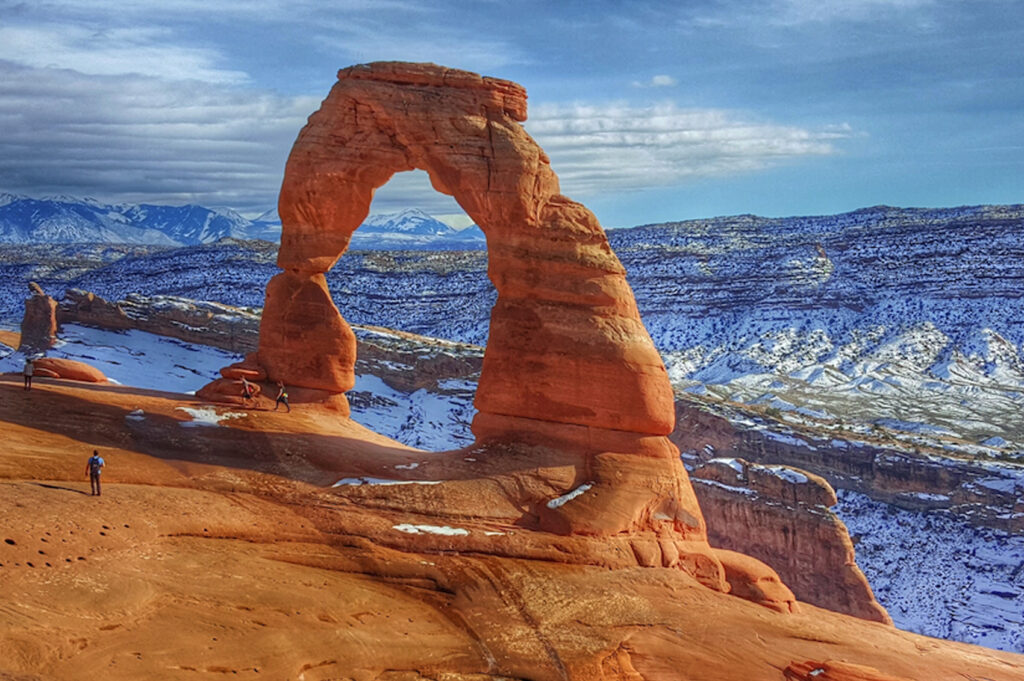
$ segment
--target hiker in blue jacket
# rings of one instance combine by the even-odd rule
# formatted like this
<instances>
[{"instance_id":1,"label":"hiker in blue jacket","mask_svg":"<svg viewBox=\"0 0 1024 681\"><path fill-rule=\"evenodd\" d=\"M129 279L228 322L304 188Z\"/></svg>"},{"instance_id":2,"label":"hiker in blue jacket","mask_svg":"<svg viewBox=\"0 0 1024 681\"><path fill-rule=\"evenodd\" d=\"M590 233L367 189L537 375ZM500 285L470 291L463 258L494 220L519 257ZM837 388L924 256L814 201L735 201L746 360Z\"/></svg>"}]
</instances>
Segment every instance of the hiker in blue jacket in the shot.
<instances>
[{"instance_id":1,"label":"hiker in blue jacket","mask_svg":"<svg viewBox=\"0 0 1024 681\"><path fill-rule=\"evenodd\" d=\"M94 450L93 455L88 459L86 471L90 478L91 488L92 495L99 496L101 495L100 479L101 471L106 462L99 455L98 450Z\"/></svg>"}]
</instances>

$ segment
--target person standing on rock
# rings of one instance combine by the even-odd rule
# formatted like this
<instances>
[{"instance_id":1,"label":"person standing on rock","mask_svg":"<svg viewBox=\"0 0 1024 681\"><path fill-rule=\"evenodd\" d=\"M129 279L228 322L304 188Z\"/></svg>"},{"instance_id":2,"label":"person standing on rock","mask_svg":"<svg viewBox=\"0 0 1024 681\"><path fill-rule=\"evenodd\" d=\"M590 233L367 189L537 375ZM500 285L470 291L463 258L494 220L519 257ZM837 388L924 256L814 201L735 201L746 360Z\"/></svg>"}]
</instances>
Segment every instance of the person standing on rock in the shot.
<instances>
[{"instance_id":1,"label":"person standing on rock","mask_svg":"<svg viewBox=\"0 0 1024 681\"><path fill-rule=\"evenodd\" d=\"M89 458L87 463L86 472L90 479L91 489L91 494L95 496L100 496L101 492L100 479L101 471L105 464L104 459L99 454L98 450L94 450L93 455Z\"/></svg>"},{"instance_id":2,"label":"person standing on rock","mask_svg":"<svg viewBox=\"0 0 1024 681\"><path fill-rule=\"evenodd\" d=\"M32 379L34 374L34 364L32 358L26 358L23 369L24 385L24 390L31 390Z\"/></svg>"},{"instance_id":3,"label":"person standing on rock","mask_svg":"<svg viewBox=\"0 0 1024 681\"><path fill-rule=\"evenodd\" d=\"M288 401L288 394L282 381L278 381L277 383L279 390L276 399L274 411L277 411L279 406L283 403L286 407L289 414L290 412L290 405Z\"/></svg>"},{"instance_id":4,"label":"person standing on rock","mask_svg":"<svg viewBox=\"0 0 1024 681\"><path fill-rule=\"evenodd\" d=\"M243 403L248 407L250 402L254 397L255 393L255 386L247 380L245 376L242 376L242 395Z\"/></svg>"}]
</instances>

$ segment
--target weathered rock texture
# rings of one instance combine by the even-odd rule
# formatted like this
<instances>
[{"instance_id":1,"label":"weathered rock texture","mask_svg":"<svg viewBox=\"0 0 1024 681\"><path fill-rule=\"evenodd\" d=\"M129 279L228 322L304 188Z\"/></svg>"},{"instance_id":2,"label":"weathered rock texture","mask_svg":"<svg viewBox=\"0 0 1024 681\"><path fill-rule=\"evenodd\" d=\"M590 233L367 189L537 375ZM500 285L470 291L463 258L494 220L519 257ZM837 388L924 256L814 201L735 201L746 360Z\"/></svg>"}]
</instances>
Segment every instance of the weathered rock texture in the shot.
<instances>
[{"instance_id":1,"label":"weathered rock texture","mask_svg":"<svg viewBox=\"0 0 1024 681\"><path fill-rule=\"evenodd\" d=\"M782 613L775 584L724 558L731 583L774 600L774 610L702 586L678 566L631 567L630 537L557 536L522 526L512 504L501 507L507 521L464 513L468 498L486 507L511 480L499 473L503 458L465 463L464 469L484 468L475 479L447 479L438 485L331 485L343 477L403 478L462 457L411 450L321 409L297 409L290 414L212 407L186 395L131 390L122 386L48 382L25 394L18 376L0 375L0 514L0 678L50 681L218 678L389 681L631 681L832 679L836 681L1019 681L1024 678L1024 656L924 637L800 603L795 612ZM89 497L82 467L93 448L106 458L103 497ZM221 427L187 427L191 412L221 412ZM429 509L404 503L427 487L444 491ZM644 555L669 554L653 540ZM544 478L564 487L558 468Z\"/></svg>"},{"instance_id":2,"label":"weathered rock texture","mask_svg":"<svg viewBox=\"0 0 1024 681\"><path fill-rule=\"evenodd\" d=\"M31 291L30 297L25 300L25 310L21 326L21 338L18 350L27 355L41 353L51 348L56 340L57 321L56 316L56 302L49 296L34 282L30 282L29 287Z\"/></svg>"},{"instance_id":3,"label":"weathered rock texture","mask_svg":"<svg viewBox=\"0 0 1024 681\"><path fill-rule=\"evenodd\" d=\"M351 235L367 215L374 191L397 172L425 169L437 191L452 195L488 236L489 277L498 291L476 403L481 413L473 429L482 440L532 429L534 420L665 436L672 430L672 395L663 364L641 322L622 268L594 215L562 195L547 156L518 123L526 119L526 92L515 83L425 64L376 63L343 69L333 90L299 135L288 162L279 202L283 228L278 264L285 271L269 283L258 358L272 379L306 387L344 392L353 385L354 342L325 288L323 275L345 251Z\"/></svg>"},{"instance_id":4,"label":"weathered rock texture","mask_svg":"<svg viewBox=\"0 0 1024 681\"><path fill-rule=\"evenodd\" d=\"M864 603L874 603L863 578L852 585L832 577L849 573L849 540L841 524L821 521L825 506L835 502L830 492L815 497L810 489L818 490L818 476L809 476L813 484L797 486L774 473L757 475L769 469L755 465L747 484L730 478L731 469L713 478L729 488L709 486L711 465L697 471L695 489L714 542L733 551L716 551L732 594L746 593L748 599L785 612L795 608L794 597L772 569L758 562L754 571L744 569L745 553L773 563L804 601L854 614L864 612ZM259 311L209 304L182 298L131 296L114 304L84 291L67 291L57 313L60 320L114 329L140 329L202 344L254 353L258 344ZM394 388L409 392L422 388L439 392L441 384L453 379L479 376L483 348L445 342L387 329L353 326L357 336L357 373L374 374ZM208 386L201 396L240 406L274 407L274 389L245 402L241 397L241 378L266 385L266 373L252 356L242 363L221 370L224 378ZM630 557L648 566L665 562L661 545L656 541L636 540L624 547ZM293 403L325 400L323 391L290 388ZM814 550L798 554L787 548L809 546ZM822 597L822 587L845 592ZM878 619L877 614L876 606L868 606L869 618ZM566 486L574 481L573 472L566 472ZM538 514L544 517L550 510L540 504ZM558 494L554 489L539 496Z\"/></svg>"},{"instance_id":5,"label":"weathered rock texture","mask_svg":"<svg viewBox=\"0 0 1024 681\"><path fill-rule=\"evenodd\" d=\"M824 477L836 488L852 490L898 507L917 511L946 510L971 522L1018 534L1024 533L1024 491L1019 465L998 465L990 460L934 455L927 451L913 451L903 446L893 446L880 439L868 440L838 439L833 432L803 428L790 424L774 423L768 428L750 422L749 415L739 414L724 405L715 405L716 413L700 404L681 400L676 405L677 427L670 437L690 463L717 457L739 457L755 463L792 465Z\"/></svg>"},{"instance_id":6,"label":"weathered rock texture","mask_svg":"<svg viewBox=\"0 0 1024 681\"><path fill-rule=\"evenodd\" d=\"M865 577L855 562L854 548L845 526L830 509L837 501L834 491L823 478L794 468L753 464L741 459L715 459L694 470L691 477L708 527L709 542L714 546L746 553L770 565L800 600L825 608L869 620L891 624L892 620L875 598Z\"/></svg>"}]
</instances>

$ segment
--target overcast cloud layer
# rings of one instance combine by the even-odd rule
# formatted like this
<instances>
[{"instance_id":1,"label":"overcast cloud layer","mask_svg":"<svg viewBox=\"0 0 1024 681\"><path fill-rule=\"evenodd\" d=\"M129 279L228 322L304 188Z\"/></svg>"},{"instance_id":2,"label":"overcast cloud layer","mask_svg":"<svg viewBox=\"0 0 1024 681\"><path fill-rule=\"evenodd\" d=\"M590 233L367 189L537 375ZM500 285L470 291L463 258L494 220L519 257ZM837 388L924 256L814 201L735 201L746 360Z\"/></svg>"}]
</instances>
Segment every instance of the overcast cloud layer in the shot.
<instances>
[{"instance_id":1,"label":"overcast cloud layer","mask_svg":"<svg viewBox=\"0 0 1024 681\"><path fill-rule=\"evenodd\" d=\"M591 205L603 220L622 225L708 214L830 212L878 203L949 205L960 203L1020 202L1023 71L1019 50L1024 14L1019 0L782 0L669 3L428 3L411 0L316 2L167 0L154 7L114 0L60 0L36 4L0 2L0 191L32 195L69 194L111 201L194 202L257 213L274 205L288 151L303 123L329 89L338 66L380 59L432 61L518 80L531 92L528 130L548 152L564 192ZM421 176L395 178L379 195L375 211L414 207L452 213L453 201L435 194Z\"/></svg>"}]
</instances>

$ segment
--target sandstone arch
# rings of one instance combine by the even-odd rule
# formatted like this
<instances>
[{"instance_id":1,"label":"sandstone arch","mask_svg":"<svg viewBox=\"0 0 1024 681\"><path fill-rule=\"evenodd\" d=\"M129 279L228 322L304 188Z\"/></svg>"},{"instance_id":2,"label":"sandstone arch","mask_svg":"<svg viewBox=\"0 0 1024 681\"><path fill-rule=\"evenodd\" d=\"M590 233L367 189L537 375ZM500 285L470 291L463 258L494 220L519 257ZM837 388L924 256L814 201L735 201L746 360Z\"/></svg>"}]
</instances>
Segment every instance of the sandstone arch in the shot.
<instances>
[{"instance_id":1,"label":"sandstone arch","mask_svg":"<svg viewBox=\"0 0 1024 681\"><path fill-rule=\"evenodd\" d=\"M673 395L663 363L641 321L623 269L596 218L586 208L562 195L547 156L519 124L526 118L526 91L514 83L433 65L386 62L343 68L333 90L301 131L288 161L278 206L283 225L278 274L268 284L257 352L221 372L224 377L198 392L202 398L238 400L237 379L286 382L299 402L323 402L348 414L343 393L354 385L355 337L330 298L324 276L346 249L352 234L367 215L374 191L398 171L426 170L435 189L452 196L487 235L490 278L498 293L477 393L472 457L436 455L416 470L437 484L359 487L331 492L422 519L458 518L479 527L461 542L461 550L614 567L668 567L682 570L712 589L729 590L723 562L708 544L705 523L677 449L667 438L674 421ZM729 578L754 601L792 611L783 587L768 595L754 583L779 581L769 566L748 560ZM394 531L374 538L404 548L407 535ZM337 452L339 471L347 470L343 452ZM488 525L516 531L487 531Z\"/></svg>"},{"instance_id":2,"label":"sandstone arch","mask_svg":"<svg viewBox=\"0 0 1024 681\"><path fill-rule=\"evenodd\" d=\"M434 189L452 196L487 235L490 277L498 292L476 403L479 414L472 427L479 440L540 432L553 423L661 436L671 432L674 418L672 391L662 362L642 324L623 269L595 217L585 207L562 196L548 157L519 124L526 118L526 92L518 84L427 64L377 63L341 69L335 87L299 135L288 160L279 202L283 231L278 264L283 271L268 286L257 361L272 380L340 394L353 386L354 337L328 296L323 275L346 250L351 235L367 215L374 191L395 173L415 169L427 171Z\"/></svg>"}]
</instances>

